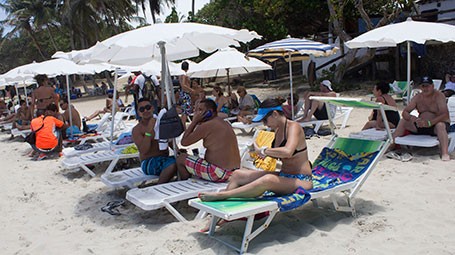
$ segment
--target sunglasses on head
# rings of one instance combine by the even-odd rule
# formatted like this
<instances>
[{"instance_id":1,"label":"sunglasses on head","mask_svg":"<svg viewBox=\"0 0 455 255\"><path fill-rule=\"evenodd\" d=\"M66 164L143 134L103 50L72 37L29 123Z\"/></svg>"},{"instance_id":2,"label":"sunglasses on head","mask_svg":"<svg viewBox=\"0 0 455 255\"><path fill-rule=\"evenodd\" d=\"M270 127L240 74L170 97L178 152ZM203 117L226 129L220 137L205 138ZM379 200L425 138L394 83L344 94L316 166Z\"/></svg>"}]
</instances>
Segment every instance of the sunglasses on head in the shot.
<instances>
[{"instance_id":1,"label":"sunglasses on head","mask_svg":"<svg viewBox=\"0 0 455 255\"><path fill-rule=\"evenodd\" d=\"M144 112L145 110L149 111L152 107L152 105L148 104L149 105L142 106L138 108L140 112Z\"/></svg>"}]
</instances>

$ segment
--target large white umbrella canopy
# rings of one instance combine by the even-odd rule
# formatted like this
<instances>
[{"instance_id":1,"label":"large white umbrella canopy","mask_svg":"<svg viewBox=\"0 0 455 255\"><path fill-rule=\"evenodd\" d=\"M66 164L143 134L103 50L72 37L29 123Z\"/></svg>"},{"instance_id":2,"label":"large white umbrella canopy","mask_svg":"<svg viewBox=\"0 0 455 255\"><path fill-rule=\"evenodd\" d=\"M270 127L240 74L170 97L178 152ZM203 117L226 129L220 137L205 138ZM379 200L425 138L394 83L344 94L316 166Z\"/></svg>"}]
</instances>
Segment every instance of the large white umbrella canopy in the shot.
<instances>
[{"instance_id":1,"label":"large white umbrella canopy","mask_svg":"<svg viewBox=\"0 0 455 255\"><path fill-rule=\"evenodd\" d=\"M303 60L308 59L310 55L317 57L324 57L332 55L337 52L338 48L332 45L322 43L306 39L294 38L286 38L276 41L267 43L249 51L247 56L252 56L267 60L271 62L281 59L289 62L290 87L291 95L291 103L293 106L293 92L292 61ZM292 108L292 118L294 118L294 108Z\"/></svg>"},{"instance_id":2,"label":"large white umbrella canopy","mask_svg":"<svg viewBox=\"0 0 455 255\"><path fill-rule=\"evenodd\" d=\"M148 26L125 32L114 36L105 40L82 52L71 54L73 59L81 61L87 61L92 63L101 62L123 65L140 65L148 62L153 59L161 59L159 42L165 42L166 55L167 61L174 61L194 57L199 55L199 50L209 53L221 48L225 48L231 45L238 47L240 42L246 43L254 39L259 39L260 37L255 31L251 32L244 29L238 30L216 26L194 23L162 23Z\"/></svg>"},{"instance_id":3,"label":"large white umbrella canopy","mask_svg":"<svg viewBox=\"0 0 455 255\"><path fill-rule=\"evenodd\" d=\"M233 48L226 48L218 51L213 54L202 61L194 68L188 72L189 76L197 78L220 77L228 77L228 83L229 91L230 93L229 75L236 75L265 70L269 70L272 69L271 66L259 60L259 59L247 57L246 55Z\"/></svg>"},{"instance_id":4,"label":"large white umbrella canopy","mask_svg":"<svg viewBox=\"0 0 455 255\"><path fill-rule=\"evenodd\" d=\"M410 17L406 21L399 23L392 24L374 29L363 34L345 43L346 46L350 48L367 48L390 47L395 47L399 44L406 42L407 44L407 65L408 101L409 103L411 87L409 86L411 77L411 59L410 42L414 42L419 44L423 44L429 42L435 42L446 43L455 41L455 26L440 23L413 21Z\"/></svg>"}]
</instances>

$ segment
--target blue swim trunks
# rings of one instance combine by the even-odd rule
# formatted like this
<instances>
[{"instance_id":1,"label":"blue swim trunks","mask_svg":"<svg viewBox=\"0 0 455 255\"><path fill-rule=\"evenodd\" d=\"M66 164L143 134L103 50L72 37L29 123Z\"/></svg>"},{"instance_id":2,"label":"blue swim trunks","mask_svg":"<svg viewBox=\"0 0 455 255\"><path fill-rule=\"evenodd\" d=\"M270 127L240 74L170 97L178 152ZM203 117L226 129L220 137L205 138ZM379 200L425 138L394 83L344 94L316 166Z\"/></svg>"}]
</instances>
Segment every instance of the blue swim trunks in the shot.
<instances>
[{"instance_id":1,"label":"blue swim trunks","mask_svg":"<svg viewBox=\"0 0 455 255\"><path fill-rule=\"evenodd\" d=\"M145 175L155 175L159 176L163 170L170 166L171 165L176 163L176 159L174 157L166 156L155 156L157 157L153 157L143 160L141 163L141 168Z\"/></svg>"}]
</instances>

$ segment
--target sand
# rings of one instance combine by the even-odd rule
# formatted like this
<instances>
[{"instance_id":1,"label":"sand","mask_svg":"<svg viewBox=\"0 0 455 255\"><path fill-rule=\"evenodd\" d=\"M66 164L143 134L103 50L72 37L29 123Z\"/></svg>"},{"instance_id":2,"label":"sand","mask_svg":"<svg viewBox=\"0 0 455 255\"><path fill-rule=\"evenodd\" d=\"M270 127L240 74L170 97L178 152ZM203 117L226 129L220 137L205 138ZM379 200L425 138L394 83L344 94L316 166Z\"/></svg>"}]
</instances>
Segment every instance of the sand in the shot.
<instances>
[{"instance_id":1,"label":"sand","mask_svg":"<svg viewBox=\"0 0 455 255\"><path fill-rule=\"evenodd\" d=\"M2 133L0 137L0 155L3 167L0 173L1 186L3 190L0 194L0 254L221 254L234 254L233 250L197 231L207 223L205 219L185 223L177 222L167 210L145 211L129 203L119 209L122 215L112 216L99 210L107 202L124 197L126 190L111 190L100 181L101 171L95 170L97 177L91 178L83 171L72 172L61 168L59 159L36 162L22 155L30 146L17 139L9 140L9 135ZM454 155L451 162L441 162L437 148L416 148L411 150L414 156L413 161L405 162L383 158L357 195L354 205L359 216L353 218L350 214L333 211L328 199L320 200L321 208L314 208L310 202L294 211L278 214L268 229L250 243L249 252L253 254L455 254L455 177ZM370 112L355 108L350 117L348 127L337 133L344 135L360 130ZM234 222L224 226L220 233L233 240L240 241L244 222ZM104 99L74 103L84 117L104 105ZM309 157L313 161L328 141L329 137L308 139ZM193 218L197 210L190 208L185 200L176 205L186 218ZM262 97L276 93L275 89L262 89L254 92ZM240 141L248 138L239 136Z\"/></svg>"}]
</instances>

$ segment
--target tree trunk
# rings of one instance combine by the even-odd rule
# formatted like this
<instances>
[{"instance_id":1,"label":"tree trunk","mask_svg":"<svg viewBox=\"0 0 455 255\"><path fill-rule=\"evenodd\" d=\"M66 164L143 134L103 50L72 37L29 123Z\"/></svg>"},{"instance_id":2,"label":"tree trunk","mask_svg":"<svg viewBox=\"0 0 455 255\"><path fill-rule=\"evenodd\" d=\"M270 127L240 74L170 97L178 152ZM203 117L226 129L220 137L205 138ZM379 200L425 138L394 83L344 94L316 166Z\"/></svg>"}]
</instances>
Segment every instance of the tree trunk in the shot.
<instances>
[{"instance_id":1,"label":"tree trunk","mask_svg":"<svg viewBox=\"0 0 455 255\"><path fill-rule=\"evenodd\" d=\"M195 13L195 0L192 0L192 14L191 21L194 21Z\"/></svg>"},{"instance_id":2,"label":"tree trunk","mask_svg":"<svg viewBox=\"0 0 455 255\"><path fill-rule=\"evenodd\" d=\"M57 47L54 39L49 27L47 26L46 25L46 29L49 35L49 37L54 48L55 52L58 51L58 47Z\"/></svg>"},{"instance_id":3,"label":"tree trunk","mask_svg":"<svg viewBox=\"0 0 455 255\"><path fill-rule=\"evenodd\" d=\"M33 44L35 44L35 46L39 53L43 59L43 60L47 60L46 56L44 56L44 54L43 50L39 44L37 39L36 38L34 33L33 32L32 28L30 26L26 26L25 29L30 37L32 38Z\"/></svg>"}]
</instances>

